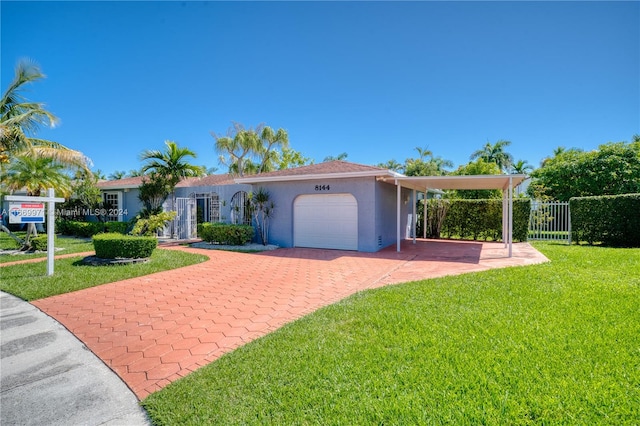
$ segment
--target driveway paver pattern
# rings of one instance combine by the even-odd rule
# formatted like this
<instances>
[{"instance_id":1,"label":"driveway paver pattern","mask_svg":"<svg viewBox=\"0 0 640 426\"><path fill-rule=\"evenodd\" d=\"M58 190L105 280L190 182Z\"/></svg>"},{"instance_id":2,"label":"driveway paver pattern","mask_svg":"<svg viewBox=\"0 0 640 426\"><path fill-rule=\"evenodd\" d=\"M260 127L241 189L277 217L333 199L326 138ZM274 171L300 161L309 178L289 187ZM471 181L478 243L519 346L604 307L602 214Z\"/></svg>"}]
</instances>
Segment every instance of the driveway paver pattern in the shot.
<instances>
[{"instance_id":1,"label":"driveway paver pattern","mask_svg":"<svg viewBox=\"0 0 640 426\"><path fill-rule=\"evenodd\" d=\"M32 303L63 324L125 381L137 396L141 399L242 345L266 334L302 316L362 290L403 282L501 267L531 264L548 261L545 257L526 243L514 244L513 258L507 258L505 246L500 243L458 242L420 240L415 245L408 241L403 242L401 254L395 251L395 245L374 253L295 248L252 254L180 247L167 248L208 255L210 259L199 264L100 286L39 300Z\"/></svg>"}]
</instances>

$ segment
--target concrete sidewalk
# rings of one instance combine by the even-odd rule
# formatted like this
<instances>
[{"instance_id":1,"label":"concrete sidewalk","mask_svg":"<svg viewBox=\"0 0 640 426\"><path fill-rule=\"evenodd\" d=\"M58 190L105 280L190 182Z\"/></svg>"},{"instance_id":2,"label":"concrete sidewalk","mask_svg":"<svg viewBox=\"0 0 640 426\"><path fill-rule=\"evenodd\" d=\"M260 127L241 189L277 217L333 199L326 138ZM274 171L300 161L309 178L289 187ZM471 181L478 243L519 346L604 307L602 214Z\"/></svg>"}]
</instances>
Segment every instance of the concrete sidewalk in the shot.
<instances>
[{"instance_id":1,"label":"concrete sidewalk","mask_svg":"<svg viewBox=\"0 0 640 426\"><path fill-rule=\"evenodd\" d=\"M5 425L148 425L149 421L144 411L139 405L136 397L120 378L63 326L32 305L6 293L0 291L0 377L1 381L0 404L0 424Z\"/></svg>"}]
</instances>

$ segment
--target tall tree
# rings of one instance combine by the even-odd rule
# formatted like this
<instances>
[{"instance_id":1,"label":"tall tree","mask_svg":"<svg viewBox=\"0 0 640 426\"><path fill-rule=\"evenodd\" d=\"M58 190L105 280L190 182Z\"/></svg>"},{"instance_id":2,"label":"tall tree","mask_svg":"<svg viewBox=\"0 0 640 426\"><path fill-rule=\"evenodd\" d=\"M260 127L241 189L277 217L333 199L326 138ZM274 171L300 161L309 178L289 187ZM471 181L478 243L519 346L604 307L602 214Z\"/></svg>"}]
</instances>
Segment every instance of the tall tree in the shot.
<instances>
[{"instance_id":1,"label":"tall tree","mask_svg":"<svg viewBox=\"0 0 640 426\"><path fill-rule=\"evenodd\" d=\"M329 155L331 156L326 156L323 160L323 162L336 161L343 161L347 159L348 155L348 153L344 152L336 156Z\"/></svg>"},{"instance_id":2,"label":"tall tree","mask_svg":"<svg viewBox=\"0 0 640 426\"><path fill-rule=\"evenodd\" d=\"M95 179L101 180L105 180L106 178L106 177L101 169L97 169L97 170L93 172L93 175L97 178Z\"/></svg>"},{"instance_id":3,"label":"tall tree","mask_svg":"<svg viewBox=\"0 0 640 426\"><path fill-rule=\"evenodd\" d=\"M208 167L204 165L202 167L204 171L205 175L211 175L215 174L218 169L219 168L214 166Z\"/></svg>"},{"instance_id":4,"label":"tall tree","mask_svg":"<svg viewBox=\"0 0 640 426\"><path fill-rule=\"evenodd\" d=\"M140 218L148 218L149 216L158 214L162 212L162 205L173 190L170 185L167 178L155 172L151 172L149 175L145 175L142 179L142 183L139 187L138 199L142 202L144 207L140 213Z\"/></svg>"},{"instance_id":5,"label":"tall tree","mask_svg":"<svg viewBox=\"0 0 640 426\"><path fill-rule=\"evenodd\" d=\"M165 140L166 149L164 151L156 150L146 150L140 156L141 161L146 162L142 168L143 173L151 172L155 172L167 178L173 190L178 183L184 178L191 177L198 177L204 175L203 167L190 164L187 159L189 157L196 158L197 154L193 151L187 148L179 147L175 141Z\"/></svg>"},{"instance_id":6,"label":"tall tree","mask_svg":"<svg viewBox=\"0 0 640 426\"><path fill-rule=\"evenodd\" d=\"M418 158L409 158L405 160L404 169L404 174L408 176L436 176L448 174L447 168L453 167L453 163L438 156L434 156L432 151L425 147L425 148L416 147L415 149L418 153Z\"/></svg>"},{"instance_id":7,"label":"tall tree","mask_svg":"<svg viewBox=\"0 0 640 426\"><path fill-rule=\"evenodd\" d=\"M258 173L268 172L276 169L279 156L277 149L286 149L288 146L288 135L286 131L281 128L275 131L268 126L264 126L260 133L260 142L258 152L258 156L260 159L260 164L258 168Z\"/></svg>"},{"instance_id":8,"label":"tall tree","mask_svg":"<svg viewBox=\"0 0 640 426\"><path fill-rule=\"evenodd\" d=\"M392 160L389 160L385 163L379 163L375 166L382 168L386 168L384 169L390 170L401 173L404 169L404 165L396 161L395 159L390 159Z\"/></svg>"},{"instance_id":9,"label":"tall tree","mask_svg":"<svg viewBox=\"0 0 640 426\"><path fill-rule=\"evenodd\" d=\"M143 173L154 173L166 180L171 194L172 211L176 211L175 200L175 187L183 178L204 176L204 171L202 167L190 164L187 159L190 157L194 158L198 157L195 152L187 148L181 148L175 141L165 140L166 149L164 151L154 150L146 150L141 154L140 159L145 163L142 168ZM172 234L175 234L175 227L172 225Z\"/></svg>"},{"instance_id":10,"label":"tall tree","mask_svg":"<svg viewBox=\"0 0 640 426\"><path fill-rule=\"evenodd\" d=\"M71 181L69 177L65 172L65 167L52 159L38 156L22 155L14 157L2 175L2 185L11 191L26 189L28 196L40 196L43 189L50 188L54 188L56 194L66 197L71 194ZM27 224L27 236L23 243L22 250L30 249L30 239L31 235L37 236L36 228L34 223ZM3 227L3 231L9 231Z\"/></svg>"},{"instance_id":11,"label":"tall tree","mask_svg":"<svg viewBox=\"0 0 640 426\"><path fill-rule=\"evenodd\" d=\"M488 162L482 158L478 158L477 160L469 163L460 167L451 174L454 175L459 175L463 176L472 175L492 175L499 174L500 170L498 166L495 162ZM479 199L500 198L501 194L500 190L456 190L455 193L456 197L470 199Z\"/></svg>"},{"instance_id":12,"label":"tall tree","mask_svg":"<svg viewBox=\"0 0 640 426\"><path fill-rule=\"evenodd\" d=\"M619 142L600 145L597 150L586 152L576 149L566 150L548 160L531 174L533 178L527 192L534 198L567 201L572 197L608 195L615 195L640 192L640 142Z\"/></svg>"},{"instance_id":13,"label":"tall tree","mask_svg":"<svg viewBox=\"0 0 640 426\"><path fill-rule=\"evenodd\" d=\"M496 163L501 171L507 171L511 166L513 162L513 156L504 150L508 146L512 143L507 140L499 140L494 144L487 142L483 148L474 152L470 157L471 160L482 159L488 163Z\"/></svg>"},{"instance_id":14,"label":"tall tree","mask_svg":"<svg viewBox=\"0 0 640 426\"><path fill-rule=\"evenodd\" d=\"M427 147L421 148L422 147L417 147L414 149L418 152L419 156L419 159L425 160L429 157L431 157L433 156L433 152Z\"/></svg>"},{"instance_id":15,"label":"tall tree","mask_svg":"<svg viewBox=\"0 0 640 426\"><path fill-rule=\"evenodd\" d=\"M525 174L525 175L532 171L533 171L533 167L525 160L519 160L513 164L512 167L512 174Z\"/></svg>"},{"instance_id":16,"label":"tall tree","mask_svg":"<svg viewBox=\"0 0 640 426\"><path fill-rule=\"evenodd\" d=\"M241 123L233 123L233 127L229 129L226 136L221 136L211 133L215 140L215 148L219 155L219 160L221 164L225 165L229 168L229 172L240 176L271 171L276 169L278 161L278 151L288 147L288 134L282 127L275 132L271 127L260 124L254 129L246 129Z\"/></svg>"},{"instance_id":17,"label":"tall tree","mask_svg":"<svg viewBox=\"0 0 640 426\"><path fill-rule=\"evenodd\" d=\"M302 153L293 149L289 147L283 147L280 151L276 160L278 170L283 170L288 169L294 167L298 167L310 164L313 164L313 160L309 157L305 157Z\"/></svg>"},{"instance_id":18,"label":"tall tree","mask_svg":"<svg viewBox=\"0 0 640 426\"><path fill-rule=\"evenodd\" d=\"M37 65L32 62L24 60L17 64L14 78L0 99L0 168L8 165L13 157L26 154L43 158L51 158L61 164L84 168L88 170L88 160L81 152L70 149L56 142L43 139L36 138L35 135L41 126L54 127L60 120L47 110L42 102L32 102L23 97L22 92L25 86L45 77Z\"/></svg>"},{"instance_id":19,"label":"tall tree","mask_svg":"<svg viewBox=\"0 0 640 426\"><path fill-rule=\"evenodd\" d=\"M120 180L126 177L127 176L127 172L119 170L116 170L108 176L108 179L111 180Z\"/></svg>"}]
</instances>

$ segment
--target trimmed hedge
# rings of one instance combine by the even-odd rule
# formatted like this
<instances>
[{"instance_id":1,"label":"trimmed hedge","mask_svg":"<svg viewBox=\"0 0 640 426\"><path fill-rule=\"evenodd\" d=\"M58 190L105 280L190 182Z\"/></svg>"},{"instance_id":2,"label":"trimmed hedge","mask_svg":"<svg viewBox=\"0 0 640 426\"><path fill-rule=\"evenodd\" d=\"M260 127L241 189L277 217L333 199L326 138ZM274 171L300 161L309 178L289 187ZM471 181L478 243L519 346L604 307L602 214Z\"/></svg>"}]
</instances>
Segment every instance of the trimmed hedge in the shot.
<instances>
[{"instance_id":1,"label":"trimmed hedge","mask_svg":"<svg viewBox=\"0 0 640 426\"><path fill-rule=\"evenodd\" d=\"M130 225L128 222L106 222L104 223L106 232L111 233L117 233L125 235L127 232Z\"/></svg>"},{"instance_id":2,"label":"trimmed hedge","mask_svg":"<svg viewBox=\"0 0 640 426\"><path fill-rule=\"evenodd\" d=\"M238 225L218 223L204 223L198 225L198 234L205 242L230 245L244 245L250 242L254 236L254 228L249 225Z\"/></svg>"},{"instance_id":3,"label":"trimmed hedge","mask_svg":"<svg viewBox=\"0 0 640 426\"><path fill-rule=\"evenodd\" d=\"M56 232L65 235L88 238L100 233L107 232L123 234L127 233L129 225L127 222L90 222L63 220L58 220L56 223Z\"/></svg>"},{"instance_id":4,"label":"trimmed hedge","mask_svg":"<svg viewBox=\"0 0 640 426\"><path fill-rule=\"evenodd\" d=\"M429 200L429 207L435 207L435 203L448 203L440 235L431 236L437 238L442 237L455 238L479 240L498 240L502 239L502 199L482 199L478 200L468 199L445 199L443 200ZM528 228L531 205L531 199L513 199L513 241L527 241ZM420 223L418 231L420 236L422 227ZM437 228L429 225L430 230ZM418 219L422 221L421 214Z\"/></svg>"},{"instance_id":5,"label":"trimmed hedge","mask_svg":"<svg viewBox=\"0 0 640 426\"><path fill-rule=\"evenodd\" d=\"M67 235L88 238L105 231L104 223L96 222L87 222L73 221L61 220L56 223L56 230L63 235Z\"/></svg>"},{"instance_id":6,"label":"trimmed hedge","mask_svg":"<svg viewBox=\"0 0 640 426\"><path fill-rule=\"evenodd\" d=\"M93 241L96 257L108 259L127 258L146 258L150 257L157 246L157 239L153 237L144 237L123 235L115 233L108 233L94 236Z\"/></svg>"},{"instance_id":7,"label":"trimmed hedge","mask_svg":"<svg viewBox=\"0 0 640 426\"><path fill-rule=\"evenodd\" d=\"M46 251L48 247L48 236L46 235L40 235L36 237L30 239L31 247L32 249L38 251ZM56 240L54 236L54 247L56 244Z\"/></svg>"},{"instance_id":8,"label":"trimmed hedge","mask_svg":"<svg viewBox=\"0 0 640 426\"><path fill-rule=\"evenodd\" d=\"M590 244L598 242L611 246L640 247L640 194L626 194L613 196L576 197L569 199L570 207L572 234L572 239L577 242L584 241Z\"/></svg>"}]
</instances>

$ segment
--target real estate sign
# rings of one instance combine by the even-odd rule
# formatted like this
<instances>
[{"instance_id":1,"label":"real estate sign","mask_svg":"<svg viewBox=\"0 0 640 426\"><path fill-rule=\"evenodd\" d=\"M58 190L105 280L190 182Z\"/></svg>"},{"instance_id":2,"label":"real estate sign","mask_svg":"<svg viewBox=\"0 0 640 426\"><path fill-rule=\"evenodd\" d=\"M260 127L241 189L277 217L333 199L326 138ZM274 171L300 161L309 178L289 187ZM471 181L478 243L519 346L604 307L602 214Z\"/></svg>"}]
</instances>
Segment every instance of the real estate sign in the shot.
<instances>
[{"instance_id":1,"label":"real estate sign","mask_svg":"<svg viewBox=\"0 0 640 426\"><path fill-rule=\"evenodd\" d=\"M44 203L10 203L9 210L9 223L21 224L22 223L45 223Z\"/></svg>"}]
</instances>

